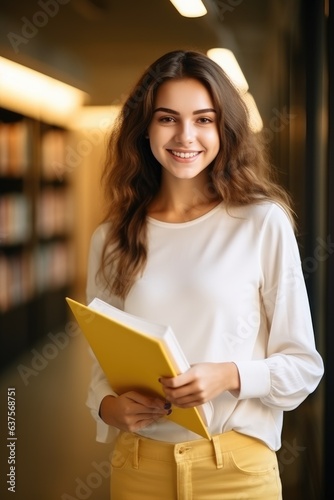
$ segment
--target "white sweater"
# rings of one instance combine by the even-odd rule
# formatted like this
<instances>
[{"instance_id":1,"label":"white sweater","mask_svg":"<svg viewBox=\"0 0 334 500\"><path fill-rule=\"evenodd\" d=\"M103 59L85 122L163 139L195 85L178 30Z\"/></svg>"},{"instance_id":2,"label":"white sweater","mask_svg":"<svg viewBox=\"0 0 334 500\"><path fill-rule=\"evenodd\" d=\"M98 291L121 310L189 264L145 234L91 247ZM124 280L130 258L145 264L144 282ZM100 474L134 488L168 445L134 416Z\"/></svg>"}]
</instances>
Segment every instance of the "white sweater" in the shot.
<instances>
[{"instance_id":1,"label":"white sweater","mask_svg":"<svg viewBox=\"0 0 334 500\"><path fill-rule=\"evenodd\" d=\"M213 400L214 413L210 428L212 434L234 430L263 440L273 450L280 449L283 411L294 409L316 388L323 374L323 362L315 347L310 310L296 240L290 223L284 211L275 204L266 202L232 209L228 214L222 203L194 221L179 223L166 223L148 217L148 261L142 277L136 281L124 303L106 293L105 288L95 278L108 225L100 225L92 236L88 270L87 297L88 302L97 296L126 311L159 323L171 325L190 363L234 361L239 369L241 385L240 394L224 392ZM87 404L97 422L97 441L109 442L117 435L118 430L108 426L97 415L103 396L114 394L97 362L93 356L93 369ZM200 437L170 421L162 420L138 433L150 438L174 442L186 441Z\"/></svg>"}]
</instances>

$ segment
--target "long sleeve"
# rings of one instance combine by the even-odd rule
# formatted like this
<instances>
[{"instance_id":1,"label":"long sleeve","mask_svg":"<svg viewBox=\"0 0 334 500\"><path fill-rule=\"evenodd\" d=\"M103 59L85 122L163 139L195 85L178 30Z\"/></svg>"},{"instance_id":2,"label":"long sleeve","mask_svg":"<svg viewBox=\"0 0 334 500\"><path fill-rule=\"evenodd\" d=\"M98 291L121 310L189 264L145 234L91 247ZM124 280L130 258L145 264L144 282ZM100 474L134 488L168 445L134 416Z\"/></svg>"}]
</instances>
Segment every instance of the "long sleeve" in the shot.
<instances>
[{"instance_id":1,"label":"long sleeve","mask_svg":"<svg viewBox=\"0 0 334 500\"><path fill-rule=\"evenodd\" d=\"M308 299L297 244L291 225L282 209L273 205L264 222L261 233L259 254L262 277L261 284L262 314L268 325L269 335L265 359L254 359L238 363L241 382L241 388L239 399L254 398L260 398L262 403L274 409L285 410L291 410L295 408L317 387L324 371L322 359L316 349Z\"/></svg>"},{"instance_id":2,"label":"long sleeve","mask_svg":"<svg viewBox=\"0 0 334 500\"><path fill-rule=\"evenodd\" d=\"M86 404L89 408L93 417L97 424L97 429L96 440L99 442L110 442L114 440L118 434L118 430L104 423L99 414L99 410L102 399L108 395L112 395L117 396L110 386L96 358L91 349L90 352L92 359L92 370L91 377ZM111 303L117 307L121 306L120 302L115 296L113 299L105 292L100 280L98 279L97 272L100 264L101 254L105 236L106 225L101 225L94 233L91 240L88 264L87 281L86 295L88 304L94 297L98 297Z\"/></svg>"},{"instance_id":3,"label":"long sleeve","mask_svg":"<svg viewBox=\"0 0 334 500\"><path fill-rule=\"evenodd\" d=\"M185 223L168 223L148 218L148 259L143 274L136 280L123 304L108 293L101 282L95 280L107 226L101 225L92 237L87 287L87 300L98 297L126 311L154 322L171 326L190 364L206 362L235 362L239 369L241 385L239 393L223 392L212 401L214 411L209 432L215 434L233 429L264 441L273 450L279 449L284 411L296 408L319 384L324 371L322 359L316 349L311 316L296 238L287 215L281 207L271 201L245 206L236 207L227 212L223 203L201 217ZM97 422L97 440L108 442L117 434L117 430L105 425L97 414L104 395L113 393L95 359L87 404ZM163 421L140 432L148 438L177 442L190 440L186 430L165 418Z\"/></svg>"}]
</instances>

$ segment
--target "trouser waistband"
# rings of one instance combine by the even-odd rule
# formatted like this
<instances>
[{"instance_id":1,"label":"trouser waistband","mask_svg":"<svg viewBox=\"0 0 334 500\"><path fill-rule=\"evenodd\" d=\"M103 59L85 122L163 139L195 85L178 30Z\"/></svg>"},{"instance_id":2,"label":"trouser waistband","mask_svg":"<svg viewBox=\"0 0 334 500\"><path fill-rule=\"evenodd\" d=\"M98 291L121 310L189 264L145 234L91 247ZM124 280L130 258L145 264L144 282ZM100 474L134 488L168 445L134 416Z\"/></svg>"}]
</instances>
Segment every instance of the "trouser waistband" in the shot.
<instances>
[{"instance_id":1,"label":"trouser waistband","mask_svg":"<svg viewBox=\"0 0 334 500\"><path fill-rule=\"evenodd\" d=\"M149 439L132 433L122 432L119 437L123 443L129 445L134 452L134 460L133 467L138 468L139 456L153 460L177 463L187 457L192 460L198 458L215 457L217 468L221 468L223 464L222 454L229 451L238 449L249 445L258 439L244 435L234 431L228 431L228 432L212 436L212 440L202 439L189 441L178 443L173 443Z\"/></svg>"}]
</instances>

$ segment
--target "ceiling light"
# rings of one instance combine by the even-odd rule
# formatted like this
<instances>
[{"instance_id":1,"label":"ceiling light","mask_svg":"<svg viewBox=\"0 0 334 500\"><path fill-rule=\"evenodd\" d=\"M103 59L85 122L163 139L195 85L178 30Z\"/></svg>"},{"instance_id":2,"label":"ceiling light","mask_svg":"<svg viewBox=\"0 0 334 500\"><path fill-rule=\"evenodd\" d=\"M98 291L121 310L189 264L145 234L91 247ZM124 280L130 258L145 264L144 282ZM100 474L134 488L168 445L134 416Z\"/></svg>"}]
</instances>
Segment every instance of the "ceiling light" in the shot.
<instances>
[{"instance_id":1,"label":"ceiling light","mask_svg":"<svg viewBox=\"0 0 334 500\"><path fill-rule=\"evenodd\" d=\"M244 75L232 51L222 48L212 48L214 49L209 49L207 53L208 57L215 61L225 72L235 86L241 94L246 93L249 87Z\"/></svg>"},{"instance_id":2,"label":"ceiling light","mask_svg":"<svg viewBox=\"0 0 334 500\"><path fill-rule=\"evenodd\" d=\"M242 96L242 97L246 105L248 112L249 125L252 130L252 131L256 133L261 131L263 127L263 122L261 117L254 99L252 95L248 92Z\"/></svg>"},{"instance_id":3,"label":"ceiling light","mask_svg":"<svg viewBox=\"0 0 334 500\"><path fill-rule=\"evenodd\" d=\"M87 97L86 93L69 85L48 76L4 58L0 56L0 105L34 118L60 125L65 125L70 115L83 104Z\"/></svg>"},{"instance_id":4,"label":"ceiling light","mask_svg":"<svg viewBox=\"0 0 334 500\"><path fill-rule=\"evenodd\" d=\"M206 8L201 0L170 0L174 6L182 16L191 18L204 16L207 12Z\"/></svg>"}]
</instances>

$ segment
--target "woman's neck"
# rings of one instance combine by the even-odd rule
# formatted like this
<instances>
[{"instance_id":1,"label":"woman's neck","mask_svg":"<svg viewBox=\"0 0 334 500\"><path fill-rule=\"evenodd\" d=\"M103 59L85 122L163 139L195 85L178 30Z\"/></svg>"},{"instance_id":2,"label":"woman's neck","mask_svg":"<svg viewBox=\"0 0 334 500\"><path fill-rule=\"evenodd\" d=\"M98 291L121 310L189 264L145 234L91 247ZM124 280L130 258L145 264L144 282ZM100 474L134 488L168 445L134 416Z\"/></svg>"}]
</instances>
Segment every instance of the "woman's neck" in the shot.
<instances>
[{"instance_id":1,"label":"woman's neck","mask_svg":"<svg viewBox=\"0 0 334 500\"><path fill-rule=\"evenodd\" d=\"M165 222L183 222L195 219L205 214L217 205L221 200L213 188L208 177L204 179L163 179L160 190L149 208L149 216Z\"/></svg>"}]
</instances>

